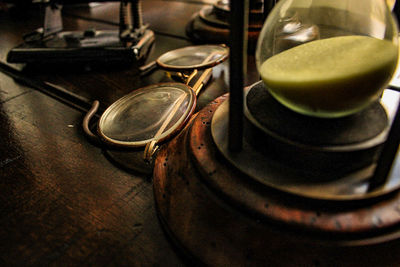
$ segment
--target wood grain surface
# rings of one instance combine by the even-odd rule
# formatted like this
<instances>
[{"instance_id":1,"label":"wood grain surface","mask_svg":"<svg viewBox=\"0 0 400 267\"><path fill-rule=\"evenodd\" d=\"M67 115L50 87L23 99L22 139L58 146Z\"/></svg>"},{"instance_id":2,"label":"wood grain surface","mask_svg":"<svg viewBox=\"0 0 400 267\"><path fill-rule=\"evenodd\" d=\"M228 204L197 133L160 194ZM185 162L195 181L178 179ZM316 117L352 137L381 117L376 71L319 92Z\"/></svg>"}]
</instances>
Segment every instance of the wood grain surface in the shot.
<instances>
[{"instance_id":1,"label":"wood grain surface","mask_svg":"<svg viewBox=\"0 0 400 267\"><path fill-rule=\"evenodd\" d=\"M105 157L103 149L90 143L83 133L81 123L84 114L32 88L20 84L4 74L0 72L0 266L48 265L75 266L83 265L96 266L184 266L184 260L179 256L162 231L155 212L151 178L119 168ZM55 68L27 68L20 64L12 65L30 77L58 85L91 101L98 98L106 107L128 92L144 86L168 80L164 72L159 70L148 76L140 77L137 66L102 70L70 68L59 66ZM185 34L185 27L194 12L211 1L173 1L145 0L143 4L144 19L156 33L156 42L146 62L156 59L163 52L193 44ZM27 11L0 10L0 59L4 64L8 50L22 42L22 35L41 26L38 8ZM86 29L92 27L99 29L117 29L118 13L117 3L106 3L92 8L67 7L63 18L65 30ZM227 91L226 78L227 73L225 64L215 69L213 80L200 96L198 109Z\"/></svg>"}]
</instances>

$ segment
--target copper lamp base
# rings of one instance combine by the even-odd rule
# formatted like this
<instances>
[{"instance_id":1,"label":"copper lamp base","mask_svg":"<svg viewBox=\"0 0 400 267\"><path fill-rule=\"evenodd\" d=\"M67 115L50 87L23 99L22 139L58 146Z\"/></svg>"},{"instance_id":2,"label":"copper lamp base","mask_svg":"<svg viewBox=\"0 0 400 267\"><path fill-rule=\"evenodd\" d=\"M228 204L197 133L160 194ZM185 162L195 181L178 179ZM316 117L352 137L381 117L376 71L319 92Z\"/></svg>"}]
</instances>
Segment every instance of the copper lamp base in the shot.
<instances>
[{"instance_id":1,"label":"copper lamp base","mask_svg":"<svg viewBox=\"0 0 400 267\"><path fill-rule=\"evenodd\" d=\"M218 266L398 266L400 262L400 224L400 194L397 190L381 197L359 201L341 201L317 200L288 193L265 185L238 170L222 156L215 144L211 134L211 121L217 108L226 100L228 96L222 96L200 111L182 133L161 149L157 156L154 172L154 192L158 214L163 226L174 242L196 263Z\"/></svg>"}]
</instances>

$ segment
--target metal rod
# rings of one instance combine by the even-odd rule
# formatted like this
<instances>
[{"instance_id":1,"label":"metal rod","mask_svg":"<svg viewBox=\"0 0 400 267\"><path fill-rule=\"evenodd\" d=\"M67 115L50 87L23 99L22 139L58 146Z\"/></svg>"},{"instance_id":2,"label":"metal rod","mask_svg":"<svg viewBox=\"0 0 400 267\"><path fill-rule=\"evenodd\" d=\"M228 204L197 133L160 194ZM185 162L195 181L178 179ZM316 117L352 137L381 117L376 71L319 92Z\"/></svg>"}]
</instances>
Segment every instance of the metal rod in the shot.
<instances>
[{"instance_id":1,"label":"metal rod","mask_svg":"<svg viewBox=\"0 0 400 267\"><path fill-rule=\"evenodd\" d=\"M143 27L142 9L142 5L141 0L134 0L132 4L131 10L133 22L133 28L135 29L139 29Z\"/></svg>"},{"instance_id":2,"label":"metal rod","mask_svg":"<svg viewBox=\"0 0 400 267\"><path fill-rule=\"evenodd\" d=\"M276 3L276 0L264 0L263 7L263 13L264 21L265 21L267 17Z\"/></svg>"},{"instance_id":3,"label":"metal rod","mask_svg":"<svg viewBox=\"0 0 400 267\"><path fill-rule=\"evenodd\" d=\"M243 126L243 98L244 78L247 71L247 36L249 5L249 0L230 0L230 67L230 77L229 82L230 89L229 106L228 147L231 152L238 152L242 150Z\"/></svg>"},{"instance_id":4,"label":"metal rod","mask_svg":"<svg viewBox=\"0 0 400 267\"><path fill-rule=\"evenodd\" d=\"M204 70L202 74L201 74L199 78L192 87L197 97L198 95L205 84L207 84L212 74L213 69L211 68L207 68L209 69ZM205 58L202 63L206 63L210 61L214 58L214 56L222 54L218 51L215 51L213 52Z\"/></svg>"},{"instance_id":5,"label":"metal rod","mask_svg":"<svg viewBox=\"0 0 400 267\"><path fill-rule=\"evenodd\" d=\"M41 81L31 77L12 67L0 61L0 72L1 72L11 77L18 82L24 84L37 90L63 103L76 109L81 111L86 112L91 109L92 105L91 101L81 96L71 92L59 86L46 82ZM101 114L105 110L104 107L100 107L98 112Z\"/></svg>"},{"instance_id":6,"label":"metal rod","mask_svg":"<svg viewBox=\"0 0 400 267\"><path fill-rule=\"evenodd\" d=\"M374 191L376 189L382 186L384 186L387 181L390 171L397 153L400 141L400 104L397 108L396 114L394 118L393 122L386 141L382 149L380 156L378 160L377 165L368 187L368 192Z\"/></svg>"},{"instance_id":7,"label":"metal rod","mask_svg":"<svg viewBox=\"0 0 400 267\"><path fill-rule=\"evenodd\" d=\"M177 112L187 95L186 94L182 94L175 102L173 105L173 108L154 136L152 141L146 144L143 157L145 160L150 162L153 155L158 148L156 145L160 137Z\"/></svg>"}]
</instances>

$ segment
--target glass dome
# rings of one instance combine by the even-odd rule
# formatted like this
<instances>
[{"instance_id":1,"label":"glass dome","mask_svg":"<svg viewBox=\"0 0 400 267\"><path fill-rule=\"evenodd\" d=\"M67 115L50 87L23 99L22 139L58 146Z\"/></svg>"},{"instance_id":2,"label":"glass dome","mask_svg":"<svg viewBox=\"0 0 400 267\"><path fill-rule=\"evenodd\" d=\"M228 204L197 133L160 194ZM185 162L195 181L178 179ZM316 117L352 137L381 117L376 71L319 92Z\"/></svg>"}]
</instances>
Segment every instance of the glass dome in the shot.
<instances>
[{"instance_id":1,"label":"glass dome","mask_svg":"<svg viewBox=\"0 0 400 267\"><path fill-rule=\"evenodd\" d=\"M256 64L261 77L270 94L283 105L299 113L317 117L332 118L345 116L359 111L378 99L395 71L398 55L398 31L397 24L385 0L280 0L271 12L263 26L258 42L256 52Z\"/></svg>"}]
</instances>

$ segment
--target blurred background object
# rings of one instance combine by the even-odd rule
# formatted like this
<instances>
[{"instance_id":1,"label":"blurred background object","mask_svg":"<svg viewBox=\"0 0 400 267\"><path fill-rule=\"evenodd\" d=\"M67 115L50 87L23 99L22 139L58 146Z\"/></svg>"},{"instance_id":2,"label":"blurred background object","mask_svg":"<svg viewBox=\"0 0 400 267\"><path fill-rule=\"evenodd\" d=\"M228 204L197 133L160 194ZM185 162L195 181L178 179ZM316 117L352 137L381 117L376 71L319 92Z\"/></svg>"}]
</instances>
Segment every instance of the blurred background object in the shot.
<instances>
[{"instance_id":1,"label":"blurred background object","mask_svg":"<svg viewBox=\"0 0 400 267\"><path fill-rule=\"evenodd\" d=\"M42 10L43 22L43 26L35 31L24 36L24 43L12 49L8 54L7 61L11 63L85 63L87 64L96 62L111 63L130 63L137 62L145 58L149 51L154 41L154 32L147 28L149 26L143 23L141 5L141 0L124 1L120 1L119 22L119 30L98 30L91 28L81 31L63 31L62 16L61 10L63 4L75 4L83 3L87 4L88 1L78 1L37 1ZM16 8L20 9L19 3L15 5ZM23 2L24 6L31 3Z\"/></svg>"},{"instance_id":2,"label":"blurred background object","mask_svg":"<svg viewBox=\"0 0 400 267\"><path fill-rule=\"evenodd\" d=\"M211 6L206 6L193 16L193 18L187 26L187 33L195 42L204 43L227 43L229 38L229 19L230 13L229 0L219 0ZM248 30L249 51L254 51L256 42L260 31L264 21L265 16L266 16L275 4L276 0L251 0L249 4L250 9L249 16Z\"/></svg>"}]
</instances>

